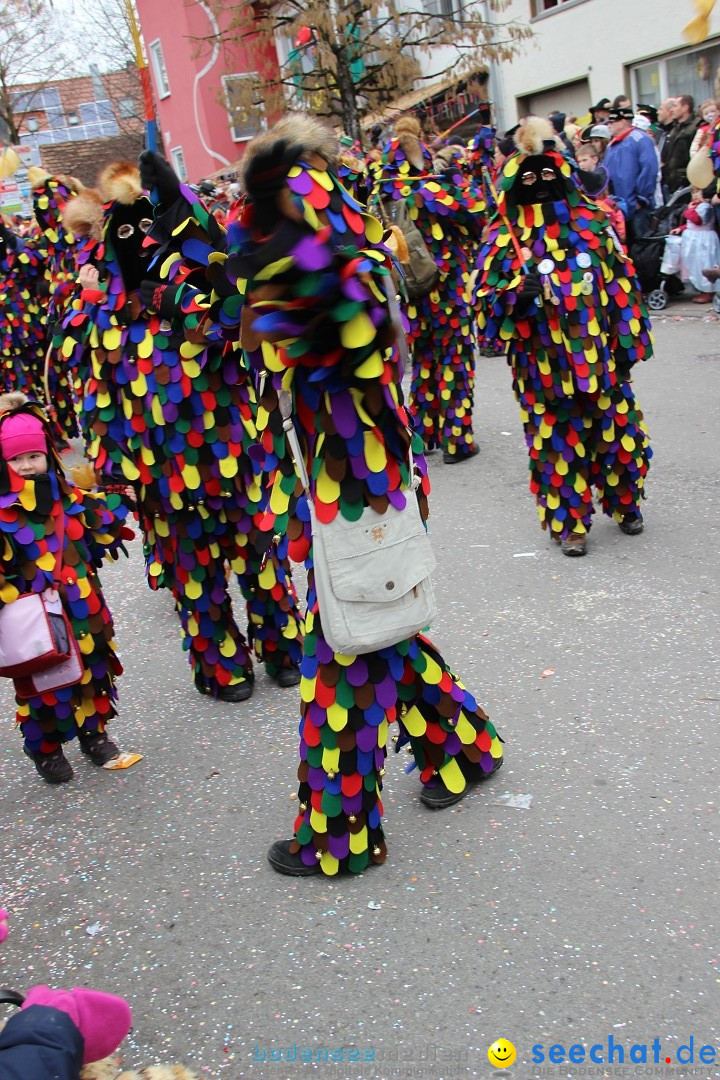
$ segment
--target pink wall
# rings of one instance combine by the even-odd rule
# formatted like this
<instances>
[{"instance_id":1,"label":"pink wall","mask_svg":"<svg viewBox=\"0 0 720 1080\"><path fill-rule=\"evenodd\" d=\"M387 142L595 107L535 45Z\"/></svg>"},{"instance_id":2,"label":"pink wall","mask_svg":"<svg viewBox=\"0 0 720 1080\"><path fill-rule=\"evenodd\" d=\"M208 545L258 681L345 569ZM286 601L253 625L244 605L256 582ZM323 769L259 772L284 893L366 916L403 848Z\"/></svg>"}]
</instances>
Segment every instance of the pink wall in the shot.
<instances>
[{"instance_id":1,"label":"pink wall","mask_svg":"<svg viewBox=\"0 0 720 1080\"><path fill-rule=\"evenodd\" d=\"M238 160L242 155L246 143L233 141L227 110L221 102L222 76L253 70L256 66L245 48L237 48L231 58L222 48L213 60L212 46L197 41L213 33L212 18L208 5L201 0L136 0L143 38L148 57L158 117L166 155L171 162L173 148L181 147L189 181L194 182ZM163 98L152 57L152 44L160 39L170 93ZM235 5L227 3L226 10ZM207 67L206 74L199 75Z\"/></svg>"}]
</instances>

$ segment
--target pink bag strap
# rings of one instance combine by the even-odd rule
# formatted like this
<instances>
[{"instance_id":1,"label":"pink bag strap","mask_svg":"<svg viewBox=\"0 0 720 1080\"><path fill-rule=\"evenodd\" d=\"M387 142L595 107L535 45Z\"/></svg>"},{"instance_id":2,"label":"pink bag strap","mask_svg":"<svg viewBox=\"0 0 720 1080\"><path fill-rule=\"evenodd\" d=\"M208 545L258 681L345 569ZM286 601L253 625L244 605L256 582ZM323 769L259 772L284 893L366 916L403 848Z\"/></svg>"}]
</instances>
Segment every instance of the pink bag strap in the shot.
<instances>
[{"instance_id":1,"label":"pink bag strap","mask_svg":"<svg viewBox=\"0 0 720 1080\"><path fill-rule=\"evenodd\" d=\"M63 542L64 538L65 516L64 510L61 501L59 511L56 517L55 524L55 535L58 540L58 548L55 557L55 565L53 571L53 577L56 585L60 583L60 577L63 565L64 551L64 546Z\"/></svg>"}]
</instances>

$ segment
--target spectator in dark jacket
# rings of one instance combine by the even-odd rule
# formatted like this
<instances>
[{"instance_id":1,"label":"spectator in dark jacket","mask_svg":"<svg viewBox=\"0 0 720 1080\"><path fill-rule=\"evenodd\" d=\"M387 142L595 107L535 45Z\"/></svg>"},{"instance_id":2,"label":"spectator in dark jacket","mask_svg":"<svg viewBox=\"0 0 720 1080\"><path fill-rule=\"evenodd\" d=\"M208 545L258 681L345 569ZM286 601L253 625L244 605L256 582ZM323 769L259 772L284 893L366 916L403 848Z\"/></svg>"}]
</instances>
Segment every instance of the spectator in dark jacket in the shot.
<instances>
[{"instance_id":1,"label":"spectator in dark jacket","mask_svg":"<svg viewBox=\"0 0 720 1080\"><path fill-rule=\"evenodd\" d=\"M608 123L612 137L604 156L603 163L609 173L613 196L623 200L627 207L627 230L629 243L648 233L650 226L650 215L655 203L655 190L658 172L658 160L652 138L632 125L634 114L632 108L622 108L611 111Z\"/></svg>"},{"instance_id":2,"label":"spectator in dark jacket","mask_svg":"<svg viewBox=\"0 0 720 1080\"><path fill-rule=\"evenodd\" d=\"M666 194L670 194L688 185L686 170L690 159L690 148L698 128L698 121L694 114L694 98L690 95L683 95L676 99L675 123L668 136L663 155L663 187Z\"/></svg>"}]
</instances>

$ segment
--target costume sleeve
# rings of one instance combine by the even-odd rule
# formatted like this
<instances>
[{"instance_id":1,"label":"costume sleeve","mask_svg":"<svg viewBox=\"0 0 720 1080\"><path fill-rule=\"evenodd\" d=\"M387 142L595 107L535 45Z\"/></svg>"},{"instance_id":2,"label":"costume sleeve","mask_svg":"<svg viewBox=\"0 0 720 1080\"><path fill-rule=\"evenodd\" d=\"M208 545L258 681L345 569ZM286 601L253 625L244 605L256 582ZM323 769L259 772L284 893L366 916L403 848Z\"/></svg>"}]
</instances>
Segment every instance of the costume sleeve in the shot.
<instances>
[{"instance_id":1,"label":"costume sleeve","mask_svg":"<svg viewBox=\"0 0 720 1080\"><path fill-rule=\"evenodd\" d=\"M72 492L72 501L65 511L67 520L66 528L71 539L79 539L82 533L88 546L94 566L98 567L106 560L116 561L120 552L128 554L123 542L134 538L134 533L124 523L128 513L128 508L117 493L90 492L75 488Z\"/></svg>"},{"instance_id":2,"label":"costume sleeve","mask_svg":"<svg viewBox=\"0 0 720 1080\"><path fill-rule=\"evenodd\" d=\"M180 196L171 207L155 219L146 244L154 249L149 266L148 277L155 276L175 289L177 317L182 323L186 337L192 341L221 340L223 334L208 316L213 288L224 276L222 270L225 248L225 230L188 187L181 184Z\"/></svg>"}]
</instances>

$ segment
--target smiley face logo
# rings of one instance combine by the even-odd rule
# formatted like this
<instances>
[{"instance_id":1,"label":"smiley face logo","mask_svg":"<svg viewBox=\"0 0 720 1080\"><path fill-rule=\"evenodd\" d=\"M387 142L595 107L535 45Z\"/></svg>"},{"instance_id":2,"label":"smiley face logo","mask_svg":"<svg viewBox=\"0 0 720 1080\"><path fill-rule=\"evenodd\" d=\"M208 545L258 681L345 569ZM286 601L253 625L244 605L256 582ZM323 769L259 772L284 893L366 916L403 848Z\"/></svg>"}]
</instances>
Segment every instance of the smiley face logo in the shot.
<instances>
[{"instance_id":1,"label":"smiley face logo","mask_svg":"<svg viewBox=\"0 0 720 1080\"><path fill-rule=\"evenodd\" d=\"M488 1058L491 1064L497 1068L506 1068L512 1065L516 1058L516 1051L514 1045L506 1039L498 1039L488 1048Z\"/></svg>"}]
</instances>

